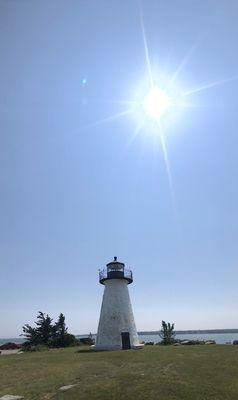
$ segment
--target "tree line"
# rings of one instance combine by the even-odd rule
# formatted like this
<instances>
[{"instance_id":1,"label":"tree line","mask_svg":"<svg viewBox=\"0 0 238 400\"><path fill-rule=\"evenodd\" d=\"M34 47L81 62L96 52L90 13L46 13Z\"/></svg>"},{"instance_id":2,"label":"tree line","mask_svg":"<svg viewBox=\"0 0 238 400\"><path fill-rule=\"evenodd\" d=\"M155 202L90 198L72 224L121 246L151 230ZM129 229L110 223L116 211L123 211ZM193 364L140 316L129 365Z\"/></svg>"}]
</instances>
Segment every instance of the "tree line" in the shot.
<instances>
[{"instance_id":1,"label":"tree line","mask_svg":"<svg viewBox=\"0 0 238 400\"><path fill-rule=\"evenodd\" d=\"M23 335L26 339L25 345L33 346L38 345L44 345L50 347L65 347L73 345L77 343L76 337L72 334L68 333L68 329L65 322L65 317L61 312L57 321L53 324L53 319L48 315L39 310L37 317L34 328L28 324L23 325Z\"/></svg>"}]
</instances>

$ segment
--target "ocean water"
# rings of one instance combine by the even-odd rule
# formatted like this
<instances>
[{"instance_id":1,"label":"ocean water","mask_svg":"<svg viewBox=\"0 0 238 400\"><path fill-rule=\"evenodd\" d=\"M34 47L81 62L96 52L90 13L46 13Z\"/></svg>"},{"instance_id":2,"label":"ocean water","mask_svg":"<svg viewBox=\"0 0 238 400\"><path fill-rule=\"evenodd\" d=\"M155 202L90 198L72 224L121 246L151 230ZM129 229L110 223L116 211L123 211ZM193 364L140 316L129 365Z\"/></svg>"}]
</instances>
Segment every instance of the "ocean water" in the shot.
<instances>
[{"instance_id":1,"label":"ocean water","mask_svg":"<svg viewBox=\"0 0 238 400\"><path fill-rule=\"evenodd\" d=\"M177 334L176 337L177 339L186 340L215 340L217 344L220 344L233 343L234 340L238 340L238 333L201 333L197 334L188 333L184 334ZM139 334L139 337L140 341L157 343L161 340L158 334L157 333L155 334ZM1 345L8 342L21 343L22 343L26 340L23 338L0 338L0 345ZM77 335L78 338L82 337L86 337L89 335ZM93 338L97 336L92 334Z\"/></svg>"},{"instance_id":2,"label":"ocean water","mask_svg":"<svg viewBox=\"0 0 238 400\"><path fill-rule=\"evenodd\" d=\"M233 343L234 340L238 340L238 333L201 333L195 334L189 333L186 333L182 334L176 334L176 338L178 339L185 340L205 340L203 341L211 340L215 340L217 344L220 344ZM153 333L149 334L139 334L139 340L145 342L152 342L156 343L160 341L161 341L161 339L158 333ZM89 335L79 335L76 337L81 338L86 337ZM91 336L95 339L96 338L96 334Z\"/></svg>"},{"instance_id":3,"label":"ocean water","mask_svg":"<svg viewBox=\"0 0 238 400\"><path fill-rule=\"evenodd\" d=\"M234 340L238 340L238 333L203 333L195 334L189 333L191 334L176 334L176 338L178 339L185 340L215 340L217 344L220 344L233 343ZM148 342L153 342L158 343L161 339L158 334L142 335L140 333L139 337L141 341Z\"/></svg>"}]
</instances>

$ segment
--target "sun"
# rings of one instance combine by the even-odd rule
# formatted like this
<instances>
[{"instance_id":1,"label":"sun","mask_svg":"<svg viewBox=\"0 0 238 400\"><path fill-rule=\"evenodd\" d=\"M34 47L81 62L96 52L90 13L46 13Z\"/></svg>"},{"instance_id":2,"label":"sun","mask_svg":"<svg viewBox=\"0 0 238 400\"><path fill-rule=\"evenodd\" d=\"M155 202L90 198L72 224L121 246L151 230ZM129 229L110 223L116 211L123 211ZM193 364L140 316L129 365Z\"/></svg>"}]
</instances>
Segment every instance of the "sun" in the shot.
<instances>
[{"instance_id":1,"label":"sun","mask_svg":"<svg viewBox=\"0 0 238 400\"><path fill-rule=\"evenodd\" d=\"M161 89L157 86L154 86L148 93L145 98L143 102L143 106L145 114L152 119L157 121L160 120L163 115L167 112L171 105L171 99L167 94L166 92Z\"/></svg>"}]
</instances>

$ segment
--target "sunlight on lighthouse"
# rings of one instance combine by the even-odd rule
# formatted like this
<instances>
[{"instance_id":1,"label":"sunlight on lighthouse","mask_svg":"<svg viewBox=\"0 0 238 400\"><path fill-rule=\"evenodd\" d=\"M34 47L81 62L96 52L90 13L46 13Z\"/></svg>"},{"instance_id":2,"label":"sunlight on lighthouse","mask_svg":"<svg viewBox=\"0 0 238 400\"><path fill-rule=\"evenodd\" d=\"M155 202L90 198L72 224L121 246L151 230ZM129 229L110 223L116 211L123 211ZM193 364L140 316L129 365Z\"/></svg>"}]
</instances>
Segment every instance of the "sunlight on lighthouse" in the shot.
<instances>
[{"instance_id":1,"label":"sunlight on lighthouse","mask_svg":"<svg viewBox=\"0 0 238 400\"><path fill-rule=\"evenodd\" d=\"M146 115L151 118L158 121L166 112L169 108L171 105L171 100L167 93L156 86L154 86L148 93L145 98L143 103L143 107Z\"/></svg>"}]
</instances>

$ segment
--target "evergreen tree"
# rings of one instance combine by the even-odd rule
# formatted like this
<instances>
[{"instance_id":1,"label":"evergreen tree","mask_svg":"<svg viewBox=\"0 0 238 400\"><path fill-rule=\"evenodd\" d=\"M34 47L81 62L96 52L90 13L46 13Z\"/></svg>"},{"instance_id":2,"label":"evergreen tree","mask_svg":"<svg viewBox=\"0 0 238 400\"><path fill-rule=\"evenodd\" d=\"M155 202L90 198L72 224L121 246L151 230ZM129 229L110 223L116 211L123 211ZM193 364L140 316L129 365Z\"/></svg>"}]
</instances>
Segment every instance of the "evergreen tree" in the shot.
<instances>
[{"instance_id":1,"label":"evergreen tree","mask_svg":"<svg viewBox=\"0 0 238 400\"><path fill-rule=\"evenodd\" d=\"M63 338L66 333L67 333L67 329L68 329L66 326L65 321L65 317L61 312L58 318L58 320L55 325L56 332L58 337Z\"/></svg>"},{"instance_id":2,"label":"evergreen tree","mask_svg":"<svg viewBox=\"0 0 238 400\"><path fill-rule=\"evenodd\" d=\"M54 326L54 333L53 346L58 347L64 347L67 345L68 337L67 329L65 322L65 317L61 312L58 318L58 320Z\"/></svg>"},{"instance_id":3,"label":"evergreen tree","mask_svg":"<svg viewBox=\"0 0 238 400\"><path fill-rule=\"evenodd\" d=\"M27 341L30 345L36 345L41 344L48 345L50 341L52 338L54 330L52 324L52 320L47 313L46 316L43 312L39 311L38 313L37 320L35 323L37 327L32 327L28 324L23 325L23 335L21 335L26 337Z\"/></svg>"},{"instance_id":4,"label":"evergreen tree","mask_svg":"<svg viewBox=\"0 0 238 400\"><path fill-rule=\"evenodd\" d=\"M167 323L164 321L162 321L162 324L160 336L162 340L161 343L165 345L168 345L174 343L175 339L174 324Z\"/></svg>"},{"instance_id":5,"label":"evergreen tree","mask_svg":"<svg viewBox=\"0 0 238 400\"><path fill-rule=\"evenodd\" d=\"M20 336L25 336L25 337L27 341L30 345L35 345L39 344L40 340L38 333L36 328L31 327L29 324L25 324L23 327L23 334Z\"/></svg>"},{"instance_id":6,"label":"evergreen tree","mask_svg":"<svg viewBox=\"0 0 238 400\"><path fill-rule=\"evenodd\" d=\"M39 311L38 314L36 323L37 327L36 329L38 333L38 335L40 339L40 344L43 344L48 345L53 337L54 331L52 324L52 318L50 318L48 314L44 314L44 313Z\"/></svg>"},{"instance_id":7,"label":"evergreen tree","mask_svg":"<svg viewBox=\"0 0 238 400\"><path fill-rule=\"evenodd\" d=\"M26 345L46 345L50 347L64 347L76 344L77 341L74 335L68 334L65 322L65 316L61 313L58 318L57 322L53 326L52 322L52 318L49 317L49 315L39 311L37 316L36 327L32 327L28 324L23 326L23 336L25 336L27 340Z\"/></svg>"}]
</instances>

